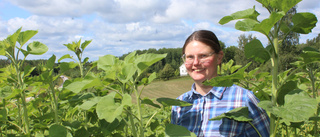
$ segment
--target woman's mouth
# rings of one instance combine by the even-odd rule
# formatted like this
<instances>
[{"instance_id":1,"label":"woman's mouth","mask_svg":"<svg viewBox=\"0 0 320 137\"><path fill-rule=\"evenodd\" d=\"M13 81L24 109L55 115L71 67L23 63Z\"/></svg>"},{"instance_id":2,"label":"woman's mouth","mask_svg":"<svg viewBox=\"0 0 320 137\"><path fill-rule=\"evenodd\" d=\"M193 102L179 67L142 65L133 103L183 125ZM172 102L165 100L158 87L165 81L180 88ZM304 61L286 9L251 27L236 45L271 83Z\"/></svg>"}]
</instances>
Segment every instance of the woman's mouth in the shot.
<instances>
[{"instance_id":1,"label":"woman's mouth","mask_svg":"<svg viewBox=\"0 0 320 137\"><path fill-rule=\"evenodd\" d=\"M204 70L206 69L194 69L195 72L199 72Z\"/></svg>"}]
</instances>

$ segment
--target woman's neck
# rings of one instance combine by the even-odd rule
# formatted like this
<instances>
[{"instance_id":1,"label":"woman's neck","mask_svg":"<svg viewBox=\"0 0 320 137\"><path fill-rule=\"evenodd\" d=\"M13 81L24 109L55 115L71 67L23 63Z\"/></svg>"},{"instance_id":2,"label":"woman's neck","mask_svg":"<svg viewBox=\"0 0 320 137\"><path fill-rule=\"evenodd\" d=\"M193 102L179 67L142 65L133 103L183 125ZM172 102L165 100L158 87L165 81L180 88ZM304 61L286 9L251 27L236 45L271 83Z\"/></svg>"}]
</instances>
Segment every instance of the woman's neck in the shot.
<instances>
[{"instance_id":1,"label":"woman's neck","mask_svg":"<svg viewBox=\"0 0 320 137\"><path fill-rule=\"evenodd\" d=\"M212 88L212 86L203 85L202 83L197 83L196 81L195 86L196 89L195 90L203 96L207 94Z\"/></svg>"}]
</instances>

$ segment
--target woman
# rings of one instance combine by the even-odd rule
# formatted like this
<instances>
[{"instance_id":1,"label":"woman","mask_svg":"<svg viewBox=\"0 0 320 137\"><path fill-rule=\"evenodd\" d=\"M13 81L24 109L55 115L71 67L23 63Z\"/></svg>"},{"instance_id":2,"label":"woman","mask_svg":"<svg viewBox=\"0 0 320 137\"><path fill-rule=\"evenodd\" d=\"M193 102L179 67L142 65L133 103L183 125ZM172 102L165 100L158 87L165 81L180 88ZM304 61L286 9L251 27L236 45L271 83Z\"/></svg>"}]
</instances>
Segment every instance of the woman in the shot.
<instances>
[{"instance_id":1,"label":"woman","mask_svg":"<svg viewBox=\"0 0 320 137\"><path fill-rule=\"evenodd\" d=\"M203 82L217 76L217 66L221 64L223 56L223 51L222 51L217 38L213 32L206 30L200 30L194 32L187 38L183 47L183 55L182 57L188 73L190 77L194 80L191 90L178 97L178 99L194 104L191 106L185 107L173 106L172 109L171 121L173 124L182 125L192 132L193 132L198 136L210 137L219 136L246 136L255 137L260 135L264 137L269 136L269 118L264 110L263 110L256 105L259 101L252 92L239 86L235 85L228 87L216 87L204 85ZM249 116L253 119L252 123L259 132L259 134L249 123L243 122L239 122L229 119L224 118L223 120L211 121L208 120L238 107L248 107L249 111Z\"/></svg>"}]
</instances>

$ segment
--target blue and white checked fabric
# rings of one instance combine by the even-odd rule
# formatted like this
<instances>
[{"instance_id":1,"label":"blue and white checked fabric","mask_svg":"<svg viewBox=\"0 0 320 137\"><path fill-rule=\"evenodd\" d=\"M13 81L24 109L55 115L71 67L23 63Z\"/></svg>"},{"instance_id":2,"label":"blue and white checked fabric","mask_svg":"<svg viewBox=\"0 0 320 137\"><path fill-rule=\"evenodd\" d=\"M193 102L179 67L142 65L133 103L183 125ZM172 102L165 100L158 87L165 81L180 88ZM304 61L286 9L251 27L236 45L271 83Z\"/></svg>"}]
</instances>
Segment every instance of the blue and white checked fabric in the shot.
<instances>
[{"instance_id":1,"label":"blue and white checked fabric","mask_svg":"<svg viewBox=\"0 0 320 137\"><path fill-rule=\"evenodd\" d=\"M229 87L214 87L204 96L195 91L195 85L193 84L191 91L187 92L177 98L179 99L194 104L191 106L185 107L173 106L172 108L171 123L174 124L181 125L185 127L192 132L193 132L199 137L218 137L222 136L253 137L258 137L259 135L255 130L249 123L243 122L239 122L229 119L225 118L221 120L211 121L208 120L212 118L218 116L235 108L240 107L248 107L249 111L249 115L253 120L251 122L258 130L262 137L269 137L269 118L265 111L257 106L258 100L251 91L248 90L236 85Z\"/></svg>"}]
</instances>

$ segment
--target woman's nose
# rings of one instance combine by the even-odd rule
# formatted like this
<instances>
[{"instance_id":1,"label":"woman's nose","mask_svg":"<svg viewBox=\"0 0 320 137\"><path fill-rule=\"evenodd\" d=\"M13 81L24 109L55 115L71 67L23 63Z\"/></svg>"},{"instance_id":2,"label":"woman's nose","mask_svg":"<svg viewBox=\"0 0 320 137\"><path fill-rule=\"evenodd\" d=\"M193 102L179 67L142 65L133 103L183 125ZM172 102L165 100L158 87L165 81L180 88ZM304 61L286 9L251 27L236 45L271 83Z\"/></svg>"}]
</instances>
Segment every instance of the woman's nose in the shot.
<instances>
[{"instance_id":1,"label":"woman's nose","mask_svg":"<svg viewBox=\"0 0 320 137\"><path fill-rule=\"evenodd\" d=\"M198 57L195 57L194 60L193 64L196 65L200 64L200 61Z\"/></svg>"}]
</instances>

